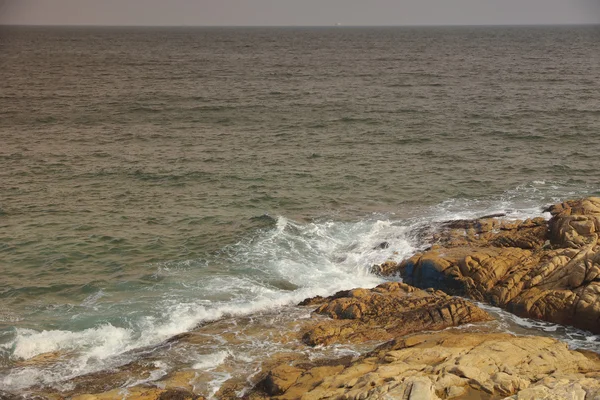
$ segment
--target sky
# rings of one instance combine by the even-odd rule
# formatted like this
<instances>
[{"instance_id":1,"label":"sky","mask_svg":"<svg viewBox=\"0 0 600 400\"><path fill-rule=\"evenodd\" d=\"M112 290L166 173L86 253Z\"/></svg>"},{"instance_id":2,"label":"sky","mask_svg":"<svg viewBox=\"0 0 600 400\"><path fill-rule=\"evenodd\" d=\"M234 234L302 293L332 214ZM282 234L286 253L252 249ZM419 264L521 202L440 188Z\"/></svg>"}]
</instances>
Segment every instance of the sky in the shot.
<instances>
[{"instance_id":1,"label":"sky","mask_svg":"<svg viewBox=\"0 0 600 400\"><path fill-rule=\"evenodd\" d=\"M509 24L565 24L600 23L600 0L0 0L0 24L41 25L138 25L263 26L274 25L278 26L347 25L486 25Z\"/></svg>"}]
</instances>

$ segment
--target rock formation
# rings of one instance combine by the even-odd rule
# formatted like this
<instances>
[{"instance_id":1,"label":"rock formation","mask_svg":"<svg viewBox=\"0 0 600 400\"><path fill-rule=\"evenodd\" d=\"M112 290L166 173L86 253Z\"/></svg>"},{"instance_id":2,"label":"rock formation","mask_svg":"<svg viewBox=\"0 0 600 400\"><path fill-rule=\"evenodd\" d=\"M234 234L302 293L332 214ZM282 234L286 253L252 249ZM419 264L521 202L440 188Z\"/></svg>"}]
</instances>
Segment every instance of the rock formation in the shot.
<instances>
[{"instance_id":1,"label":"rock formation","mask_svg":"<svg viewBox=\"0 0 600 400\"><path fill-rule=\"evenodd\" d=\"M274 397L278 399L395 399L420 400L449 399L497 399L501 398L528 399L600 399L600 363L595 355L570 351L565 344L549 338L531 337L518 337L501 333L473 333L457 331L445 331L406 337L392 341L348 364L345 360L324 365L301 364L297 365L284 364L269 370L256 388L248 397L253 400Z\"/></svg>"},{"instance_id":2,"label":"rock formation","mask_svg":"<svg viewBox=\"0 0 600 400\"><path fill-rule=\"evenodd\" d=\"M371 290L361 289L340 292L329 298L318 298L306 300L302 305L324 303L314 312L331 318L317 323L305 331L302 340L310 346L349 342L363 342L371 340L382 341L412 333L430 330L438 330L473 322L486 321L491 319L483 310L460 298L451 297L440 291L423 291L403 283L387 282Z\"/></svg>"},{"instance_id":3,"label":"rock formation","mask_svg":"<svg viewBox=\"0 0 600 400\"><path fill-rule=\"evenodd\" d=\"M589 198L555 205L548 209L552 216L548 222L541 218L523 221L506 221L494 218L487 218L470 221L456 221L446 224L441 231L432 235L433 244L430 250L417 254L394 268L386 267L381 272L388 274L400 273L406 283L423 288L434 288L456 295L467 296L499 306L519 315L577 327L600 334L600 244L597 237L600 227L600 198Z\"/></svg>"}]
</instances>

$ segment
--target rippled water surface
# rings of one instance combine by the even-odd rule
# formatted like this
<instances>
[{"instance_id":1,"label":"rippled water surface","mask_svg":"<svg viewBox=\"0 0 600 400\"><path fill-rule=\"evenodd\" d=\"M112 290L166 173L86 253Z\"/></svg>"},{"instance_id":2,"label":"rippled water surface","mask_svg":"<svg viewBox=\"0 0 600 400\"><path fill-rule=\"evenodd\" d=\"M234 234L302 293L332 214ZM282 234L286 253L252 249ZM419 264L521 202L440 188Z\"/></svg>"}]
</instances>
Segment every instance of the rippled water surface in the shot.
<instances>
[{"instance_id":1,"label":"rippled water surface","mask_svg":"<svg viewBox=\"0 0 600 400\"><path fill-rule=\"evenodd\" d=\"M284 307L306 297L352 287L376 285L381 280L367 273L371 263L408 256L422 245L413 236L418 227L452 218L471 217L502 211L515 218L541 215L541 207L558 200L600 193L600 27L421 28L0 28L0 368L0 382L11 389L52 382L112 365L119 354L156 343L211 319ZM48 370L21 368L16 363L54 350L73 354L69 361ZM384 240L392 245L386 249L376 248Z\"/></svg>"}]
</instances>

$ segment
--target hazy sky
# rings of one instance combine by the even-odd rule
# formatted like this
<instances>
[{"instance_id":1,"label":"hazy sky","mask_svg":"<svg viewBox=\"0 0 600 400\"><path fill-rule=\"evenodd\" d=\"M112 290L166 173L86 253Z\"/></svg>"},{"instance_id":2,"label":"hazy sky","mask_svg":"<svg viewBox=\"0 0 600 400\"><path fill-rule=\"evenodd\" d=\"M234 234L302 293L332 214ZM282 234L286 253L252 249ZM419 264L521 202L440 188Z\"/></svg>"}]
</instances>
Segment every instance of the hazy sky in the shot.
<instances>
[{"instance_id":1,"label":"hazy sky","mask_svg":"<svg viewBox=\"0 0 600 400\"><path fill-rule=\"evenodd\" d=\"M0 24L150 25L331 25L338 23L345 25L499 24L559 24L600 23L600 0L0 0Z\"/></svg>"}]
</instances>

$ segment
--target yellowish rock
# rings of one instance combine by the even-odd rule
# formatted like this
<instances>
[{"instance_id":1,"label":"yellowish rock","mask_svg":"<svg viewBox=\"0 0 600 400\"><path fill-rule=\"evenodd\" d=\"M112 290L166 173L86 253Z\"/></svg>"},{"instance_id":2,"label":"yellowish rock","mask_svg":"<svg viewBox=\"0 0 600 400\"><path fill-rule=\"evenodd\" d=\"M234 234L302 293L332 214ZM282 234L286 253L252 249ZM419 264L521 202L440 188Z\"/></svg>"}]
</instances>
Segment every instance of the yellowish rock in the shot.
<instances>
[{"instance_id":1,"label":"yellowish rock","mask_svg":"<svg viewBox=\"0 0 600 400\"><path fill-rule=\"evenodd\" d=\"M600 358L569 350L565 344L549 338L531 337L520 337L498 333L470 333L445 331L419 335L410 339L411 347L406 346L407 341L397 340L382 346L375 351L356 360L349 366L342 365L326 367L297 366L293 374L301 373L295 384L277 398L284 399L316 399L335 398L358 399L425 399L478 398L510 396L511 399L533 398L564 399L593 398L600 393ZM260 385L255 389L260 391Z\"/></svg>"},{"instance_id":2,"label":"yellowish rock","mask_svg":"<svg viewBox=\"0 0 600 400\"><path fill-rule=\"evenodd\" d=\"M490 218L468 221L454 221L446 224L443 230L431 236L436 245L423 254L417 254L394 268L385 268L387 274L400 274L406 283L423 288L431 287L452 294L466 296L502 307L521 316L540 319L600 333L600 243L597 238L600 231L600 197L565 202L552 206L548 210L553 216L549 222L541 219L511 222Z\"/></svg>"}]
</instances>

